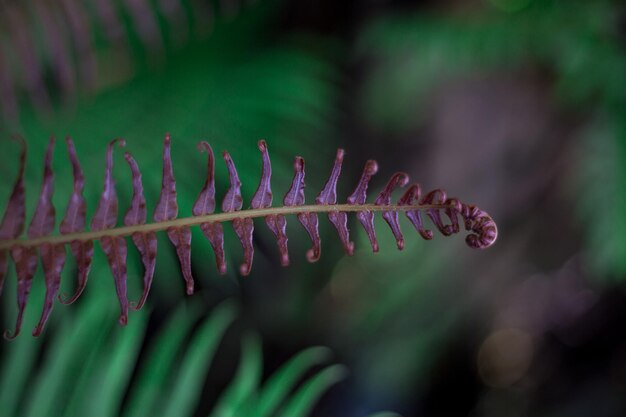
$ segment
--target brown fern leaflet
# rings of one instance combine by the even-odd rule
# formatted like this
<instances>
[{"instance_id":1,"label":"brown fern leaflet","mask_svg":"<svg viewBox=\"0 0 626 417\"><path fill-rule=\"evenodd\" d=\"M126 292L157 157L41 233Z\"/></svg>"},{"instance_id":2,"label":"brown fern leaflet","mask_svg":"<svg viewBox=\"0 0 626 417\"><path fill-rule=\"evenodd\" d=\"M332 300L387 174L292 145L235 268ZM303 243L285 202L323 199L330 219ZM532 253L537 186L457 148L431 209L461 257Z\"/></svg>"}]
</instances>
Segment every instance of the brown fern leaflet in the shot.
<instances>
[{"instance_id":1,"label":"brown fern leaflet","mask_svg":"<svg viewBox=\"0 0 626 417\"><path fill-rule=\"evenodd\" d=\"M289 265L289 260L286 216L294 214L311 239L312 247L305 253L309 262L316 262L321 254L318 213L326 213L348 255L354 252L347 223L347 214L354 211L365 231L374 252L380 251L373 222L375 213L380 211L396 240L398 249L404 249L404 240L399 223L399 213L403 212L425 240L433 239L433 232L425 228L422 213L426 214L444 237L460 232L459 216L463 219L466 230L472 232L465 238L469 247L481 249L491 246L497 238L497 226L488 214L476 207L446 196L445 190L437 189L423 195L419 184L412 184L394 205L391 200L392 191L409 183L408 174L400 172L394 174L372 204L366 202L368 184L379 168L374 160L367 161L356 187L345 204L337 204L337 186L345 151L338 149L329 178L313 204L305 205L305 160L298 155L294 161L294 177L280 207L272 207L271 164L266 142L262 140L258 143L262 161L261 180L248 209L243 210L241 183L233 160L227 152L222 153L229 174L230 186L222 200L221 213L214 213L216 205L213 150L207 142L200 142L197 149L208 154L206 181L192 209L193 216L178 218L176 186L171 159L171 138L169 134L164 139L161 193L150 223L146 223L147 209L139 167L129 151L124 156L131 171L133 195L122 226L117 227L118 202L113 175L113 153L116 145L123 148L126 144L123 139L115 139L107 145L104 187L97 209L90 223L90 230L86 230L86 203L83 197L84 177L72 140L67 138L66 143L73 174L73 190L63 219L59 227L60 235L51 235L55 224L55 209L52 203L54 176L51 163L56 139L51 137L45 157L42 189L25 238L21 238L25 222L24 168L26 157L26 143L21 137L14 138L22 145L19 172L0 226L0 295L10 256L15 266L18 283L17 287L18 315L14 332L4 332L5 338L12 339L19 334L33 278L40 258L43 267L46 291L41 317L32 335L38 336L45 326L56 298L63 304L71 304L80 296L86 285L94 252L94 242L98 241L108 260L113 276L121 311L119 322L123 325L127 324L129 308L141 309L148 295L154 274L157 251L156 232L165 231L176 251L188 294L195 290L191 267L191 227L198 224L213 248L219 274L226 273L223 223L230 222L242 246L244 260L239 269L242 275L249 275L252 266L254 251L253 240L254 218L262 217L276 238L282 265ZM140 253L145 270L142 295L137 302L129 302L127 296L127 236ZM69 297L59 295L61 274L66 258L66 244L77 261L77 283L75 293Z\"/></svg>"}]
</instances>

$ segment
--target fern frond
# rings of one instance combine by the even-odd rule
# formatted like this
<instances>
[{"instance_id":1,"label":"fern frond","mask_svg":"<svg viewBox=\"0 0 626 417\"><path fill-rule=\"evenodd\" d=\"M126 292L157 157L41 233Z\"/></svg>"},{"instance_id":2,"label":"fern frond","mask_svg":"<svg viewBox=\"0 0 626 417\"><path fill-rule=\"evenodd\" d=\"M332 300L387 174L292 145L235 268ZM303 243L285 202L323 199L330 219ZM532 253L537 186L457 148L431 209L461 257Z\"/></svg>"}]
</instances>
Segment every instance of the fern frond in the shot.
<instances>
[{"instance_id":1,"label":"fern frond","mask_svg":"<svg viewBox=\"0 0 626 417\"><path fill-rule=\"evenodd\" d=\"M357 186L345 204L337 204L336 190L345 151L339 149L329 178L313 204L305 205L305 160L299 156L295 157L293 181L283 200L283 206L272 207L271 165L266 142L262 140L258 143L263 162L260 183L251 201L251 208L242 210L243 204L241 185L233 159L227 152L223 153L230 180L230 187L222 201L222 213L215 213L214 155L209 143L200 142L197 149L208 154L207 180L193 207L193 216L179 218L175 181L171 159L171 138L169 134L164 139L162 188L152 223L146 223L147 212L140 171L133 157L126 151L125 158L131 170L133 193L131 205L124 217L124 226L117 227L118 203L113 175L113 151L116 144L123 148L127 143L122 139L114 139L107 146L104 188L96 211L90 223L90 230L84 230L86 208L82 195L84 178L71 138L65 139L74 173L74 189L58 235L51 235L55 222L55 212L52 202L54 176L51 164L55 141L51 137L45 159L43 184L38 203L25 238L20 238L25 219L25 204L23 178L26 148L25 140L18 138L23 147L20 170L0 230L0 284L6 273L8 251L15 264L18 278L18 318L13 336L5 331L5 337L11 339L19 334L24 310L37 265L38 253L42 260L46 285L46 294L42 316L32 335L38 336L44 328L59 290L61 273L66 259L65 245L69 245L78 265L78 283L76 293L69 299L60 298L63 303L69 304L78 298L85 286L93 255L93 242L98 241L108 260L114 279L121 310L119 321L123 326L127 323L129 306L127 295L127 245L125 237L130 237L140 253L145 269L143 295L133 307L139 310L147 297L153 277L157 248L156 232L165 231L176 250L188 295L194 292L194 281L191 271L191 226L199 225L214 249L218 271L223 274L226 270L223 246L224 236L223 223L230 222L242 246L244 261L240 268L241 275L249 275L253 260L254 218L262 217L276 237L283 266L289 263L286 215L295 214L310 237L313 247L307 251L307 260L317 262L321 253L318 213L326 213L336 230L347 254L352 256L354 249L347 225L347 213L354 212L367 233L374 252L379 250L374 223L374 213L380 212L394 234L398 249L403 250L404 241L398 220L399 212L404 213L422 237L428 240L433 239L433 232L425 229L422 217L423 211L443 235L448 236L460 232L458 217L463 219L466 230L471 231L465 240L470 247L482 249L491 246L497 238L497 226L489 215L475 206L466 204L455 198L447 198L445 191L437 188L422 197L420 184L412 184L395 205L390 202L393 189L408 185L408 175L401 172L394 174L373 203L366 203L369 182L379 168L374 160L367 161Z\"/></svg>"}]
</instances>

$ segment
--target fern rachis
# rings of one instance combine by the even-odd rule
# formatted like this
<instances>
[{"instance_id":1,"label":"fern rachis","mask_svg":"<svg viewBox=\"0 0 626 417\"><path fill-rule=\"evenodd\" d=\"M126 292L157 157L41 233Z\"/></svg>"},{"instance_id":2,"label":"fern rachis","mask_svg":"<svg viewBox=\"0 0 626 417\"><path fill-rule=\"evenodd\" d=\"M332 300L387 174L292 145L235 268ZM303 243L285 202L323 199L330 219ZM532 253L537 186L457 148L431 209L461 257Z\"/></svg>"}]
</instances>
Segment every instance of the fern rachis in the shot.
<instances>
[{"instance_id":1,"label":"fern rachis","mask_svg":"<svg viewBox=\"0 0 626 417\"><path fill-rule=\"evenodd\" d=\"M194 292L194 281L191 271L191 226L199 225L214 250L218 271L223 275L226 271L224 248L223 223L231 222L244 251L244 261L240 268L241 275L247 275L251 270L254 252L253 242L254 218L264 218L268 227L276 237L282 265L289 265L286 215L294 214L310 236L313 245L306 255L310 262L318 261L321 253L321 241L318 229L318 213L326 213L337 232L346 253L352 256L354 249L347 225L347 213L354 212L368 235L373 251L379 250L374 224L374 214L379 211L390 227L400 250L405 246L397 215L402 211L423 238L429 240L433 238L432 231L425 229L422 217L423 211L444 236L460 232L458 215L464 220L466 230L471 231L465 240L471 248L487 248L497 239L497 226L489 215L476 207L446 196L444 190L436 189L422 197L419 184L412 184L395 205L390 202L393 189L408 185L408 175L401 172L394 174L373 204L366 202L369 181L379 168L374 160L367 161L357 186L345 204L337 204L337 185L345 152L339 149L329 178L313 204L305 204L305 163L302 157L295 157L293 181L280 206L272 207L271 165L266 142L260 140L258 146L262 156L261 180L248 209L242 210L243 204L241 185L234 162L227 152L223 153L231 184L222 202L222 213L215 213L214 154L208 142L200 142L197 149L208 154L207 179L193 207L193 216L179 218L175 182L171 160L171 138L166 134L163 151L163 177L160 197L154 212L152 223L146 223L147 213L140 170L133 157L126 151L125 158L131 171L133 194L131 205L124 217L124 226L117 226L118 202L112 174L114 145L125 147L124 139L114 139L107 147L104 189L88 230L84 230L86 222L86 205L83 196L84 178L72 140L67 137L66 142L74 177L74 187L65 215L59 227L60 235L51 235L55 222L55 212L52 202L54 176L51 164L55 141L51 137L45 159L42 191L25 238L20 238L25 222L24 167L27 147L23 139L17 138L22 144L19 173L0 227L0 294L8 263L7 252L15 263L18 280L18 316L15 330L12 336L5 332L5 337L12 338L19 334L24 311L37 265L38 251L42 261L46 286L46 294L42 316L32 335L41 334L56 298L66 305L74 302L85 288L94 250L94 241L99 241L111 267L121 308L119 323L127 324L129 306L138 309L142 307L149 292L154 272L157 249L156 232L165 231L176 250L188 295ZM128 302L126 291L127 274L126 267L127 245L125 237L130 237L140 254L145 269L143 294L136 304ZM72 254L77 260L78 282L76 292L69 298L58 294L62 270L66 259L65 245L70 245ZM442 214L448 218L450 224L444 224Z\"/></svg>"}]
</instances>

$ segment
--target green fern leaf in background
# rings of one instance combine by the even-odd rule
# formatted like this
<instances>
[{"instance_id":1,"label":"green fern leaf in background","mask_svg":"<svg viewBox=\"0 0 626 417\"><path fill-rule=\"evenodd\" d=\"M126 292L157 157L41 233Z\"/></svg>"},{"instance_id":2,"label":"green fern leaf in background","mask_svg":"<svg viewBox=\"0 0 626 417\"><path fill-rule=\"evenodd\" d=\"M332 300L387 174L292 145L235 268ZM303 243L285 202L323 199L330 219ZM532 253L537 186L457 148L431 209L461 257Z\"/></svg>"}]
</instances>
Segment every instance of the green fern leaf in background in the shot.
<instances>
[{"instance_id":1,"label":"green fern leaf in background","mask_svg":"<svg viewBox=\"0 0 626 417\"><path fill-rule=\"evenodd\" d=\"M7 354L0 364L4 378L0 382L2 411L8 415L38 416L50 414L67 416L92 415L106 416L125 415L140 416L144 415L193 416L206 378L224 334L236 317L236 310L231 301L216 307L209 317L202 320L197 330L190 336L189 332L198 315L198 305L181 306L147 347L150 354L138 365L137 354L141 348L146 318L135 320L125 332L104 321L102 311L108 311L109 320L114 311L103 303L103 297L99 296L83 307L74 322L66 323L50 341L51 346L44 352L22 348L19 341L9 346ZM316 398L341 378L343 372L340 366L323 369L310 377L309 382L296 390L296 385L306 372L329 359L329 351L324 348L313 348L304 351L285 364L264 386L260 384L263 360L259 340L254 336L248 336L242 340L242 357L240 367L230 384L223 392L213 411L211 416L272 415L281 403L285 402L284 416L296 417L308 415ZM32 375L34 386L17 384L10 377L19 375L39 354L43 354L43 367ZM76 357L89 356L88 364L76 363ZM124 398L129 387L128 399Z\"/></svg>"}]
</instances>

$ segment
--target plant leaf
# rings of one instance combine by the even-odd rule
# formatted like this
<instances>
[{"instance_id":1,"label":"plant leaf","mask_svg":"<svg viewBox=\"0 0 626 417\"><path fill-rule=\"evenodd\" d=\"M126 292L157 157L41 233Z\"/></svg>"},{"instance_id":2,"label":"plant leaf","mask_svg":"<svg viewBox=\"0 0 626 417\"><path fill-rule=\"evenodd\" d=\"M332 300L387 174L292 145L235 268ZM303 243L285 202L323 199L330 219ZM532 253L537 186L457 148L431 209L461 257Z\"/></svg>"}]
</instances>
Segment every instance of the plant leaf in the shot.
<instances>
[{"instance_id":1,"label":"plant leaf","mask_svg":"<svg viewBox=\"0 0 626 417\"><path fill-rule=\"evenodd\" d=\"M55 211L51 200L53 192L53 175L51 164L55 140L51 138L45 155L44 166L43 182L37 206L27 232L28 238L37 238L47 235L54 229ZM37 249L16 247L11 252L18 276L18 314L15 331L11 337L6 331L4 335L6 339L13 339L20 333L24 310L26 306L32 282L37 266ZM44 270L47 288L42 318L33 335L38 335L52 306L50 299L55 297L56 293L51 294L55 286L58 291L58 280L60 280L60 269L55 277L55 269L64 259L59 263L56 253L44 260ZM50 255L49 249L44 245L41 252Z\"/></svg>"},{"instance_id":2,"label":"plant leaf","mask_svg":"<svg viewBox=\"0 0 626 417\"><path fill-rule=\"evenodd\" d=\"M83 358L100 349L98 342L103 341L103 337L110 332L110 314L102 314L109 311L103 297L97 297L82 305L80 311L80 315L71 316L61 322L59 331L51 341L51 346L47 346L43 362L37 373L37 377L34 383L26 389L28 400L23 415L35 417L43 415L69 415L67 408L71 399L80 389L90 385L95 385L90 381L86 382L75 375L86 372L91 378L94 367L90 370L88 361L77 361L77 358Z\"/></svg>"},{"instance_id":3,"label":"plant leaf","mask_svg":"<svg viewBox=\"0 0 626 417\"><path fill-rule=\"evenodd\" d=\"M271 207L272 203L271 177L272 173L270 160L267 145L263 139L258 142L258 147L261 153L262 159L262 169L261 176L257 190L254 195L251 202L251 208L255 209Z\"/></svg>"},{"instance_id":4,"label":"plant leaf","mask_svg":"<svg viewBox=\"0 0 626 417\"><path fill-rule=\"evenodd\" d=\"M385 187L381 192L375 201L375 205L390 205L391 201L391 194L397 186L404 187L408 182L409 178L407 174L399 172L394 174ZM398 212L385 212L381 215L389 225L396 240L398 249L401 250L404 248L404 241L398 220Z\"/></svg>"},{"instance_id":5,"label":"plant leaf","mask_svg":"<svg viewBox=\"0 0 626 417\"><path fill-rule=\"evenodd\" d=\"M407 219L409 219L423 239L430 240L433 238L433 232L424 228L420 210L410 210L406 212ZM398 204L403 205L411 205L420 200L421 192L421 188L419 184L412 184L407 190L403 196L399 199Z\"/></svg>"},{"instance_id":6,"label":"plant leaf","mask_svg":"<svg viewBox=\"0 0 626 417\"><path fill-rule=\"evenodd\" d=\"M232 220L233 228L242 245L244 256L244 261L240 268L240 274L244 276L249 275L253 259L254 251L252 243L252 236L254 228L253 220L249 218L239 218ZM241 184L233 161L228 152L223 152L223 157L226 163L230 181L230 186L222 203L222 211L227 212L240 211L243 205L241 193Z\"/></svg>"},{"instance_id":7,"label":"plant leaf","mask_svg":"<svg viewBox=\"0 0 626 417\"><path fill-rule=\"evenodd\" d=\"M4 345L5 350L2 356L2 365L0 369L0 402L3 411L7 416L17 415L17 408L22 396L21 394L27 384L29 375L33 372L33 368L35 367L39 344L28 338L16 339L13 343Z\"/></svg>"},{"instance_id":8,"label":"plant leaf","mask_svg":"<svg viewBox=\"0 0 626 417\"><path fill-rule=\"evenodd\" d=\"M345 366L341 365L332 365L327 367L305 382L301 388L291 397L280 413L280 417L303 417L308 415L320 396L329 388L346 377L347 373Z\"/></svg>"},{"instance_id":9,"label":"plant leaf","mask_svg":"<svg viewBox=\"0 0 626 417\"><path fill-rule=\"evenodd\" d=\"M121 312L118 322L123 326L127 324L128 318L127 277L126 261L127 251L126 242L124 238L117 236L105 236L100 241L100 245L107 257L112 272L114 277L117 296L120 304ZM97 231L115 227L117 221L118 207L118 202L112 173L113 163L113 147L117 142L120 147L124 147L126 143L123 139L114 139L108 145L107 149L105 175L104 189L97 209L95 214L91 221L91 229Z\"/></svg>"},{"instance_id":10,"label":"plant leaf","mask_svg":"<svg viewBox=\"0 0 626 417\"><path fill-rule=\"evenodd\" d=\"M76 154L76 152L73 142L70 137L66 137L66 143L70 160L72 165L74 181L72 194L66 210L66 214L61 223L59 229L61 234L67 234L81 231L85 228L86 216L86 202L83 196L84 182L84 175ZM86 287L88 276L90 270L94 252L93 241L75 241L70 244L71 252L76 259L78 276L77 285L73 295L69 298L59 295L59 301L63 304L71 304L78 299Z\"/></svg>"},{"instance_id":11,"label":"plant leaf","mask_svg":"<svg viewBox=\"0 0 626 417\"><path fill-rule=\"evenodd\" d=\"M25 200L24 177L26 153L27 149L26 143L21 136L16 136L12 138L19 143L22 149L19 158L19 169L17 177L0 225L0 240L17 238L23 231L25 220ZM7 252L0 249L0 294L1 296L8 265Z\"/></svg>"},{"instance_id":12,"label":"plant leaf","mask_svg":"<svg viewBox=\"0 0 626 417\"><path fill-rule=\"evenodd\" d=\"M272 194L270 181L272 172L270 159L266 142L262 140L257 144L262 155L262 170L260 182L251 204L251 208L255 209L271 207L272 203ZM286 220L284 215L270 215L265 218L266 224L277 240L278 248L280 253L281 265L286 267L289 263L288 246L288 239L286 235Z\"/></svg>"},{"instance_id":13,"label":"plant leaf","mask_svg":"<svg viewBox=\"0 0 626 417\"><path fill-rule=\"evenodd\" d=\"M43 330L51 312L54 302L57 297L60 285L61 273L65 263L66 255L64 245L44 244L40 250L46 287L46 292L41 317L38 324L32 332L33 336L39 336ZM44 176L42 189L39 202L42 208L41 211L37 210L29 231L33 236L37 233L41 236L48 235L54 229L55 215L55 210L52 202L54 175L52 169L52 162L55 140L51 137L49 144L44 163ZM44 213L39 221L39 232L35 232L31 232L38 213Z\"/></svg>"},{"instance_id":14,"label":"plant leaf","mask_svg":"<svg viewBox=\"0 0 626 417\"><path fill-rule=\"evenodd\" d=\"M366 162L366 163L361 177L353 194L349 196L347 200L349 204L364 204L367 197L367 188L372 176L377 173L378 169L376 161L370 160ZM357 217L365 230L372 246L373 252L378 252L379 248L374 227L374 216L372 212L367 210L357 212Z\"/></svg>"},{"instance_id":15,"label":"plant leaf","mask_svg":"<svg viewBox=\"0 0 626 417\"><path fill-rule=\"evenodd\" d=\"M96 372L90 386L94 391L84 399L83 408L83 415L89 414L94 417L111 417L119 415L119 410L127 388L128 381L132 375L141 346L141 342L144 337L148 315L142 314L130 324L128 331L124 331L112 339L113 344L110 349L104 351L95 367L100 372Z\"/></svg>"},{"instance_id":16,"label":"plant leaf","mask_svg":"<svg viewBox=\"0 0 626 417\"><path fill-rule=\"evenodd\" d=\"M214 155L211 146L205 141L198 143L198 150L201 152L206 151L208 155L207 172L207 178L204 186L193 207L193 215L197 216L214 213L215 207L215 190L214 167ZM224 243L223 228L220 222L203 223L199 226L214 250L218 272L221 274L226 274L226 266L224 252Z\"/></svg>"},{"instance_id":17,"label":"plant leaf","mask_svg":"<svg viewBox=\"0 0 626 417\"><path fill-rule=\"evenodd\" d=\"M260 342L256 336L250 336L244 337L242 344L242 353L240 363L236 375L221 395L219 400L212 411L211 416L216 417L236 417L240 415L246 415L250 412L246 409L244 414L240 411L249 404L248 400L254 395L260 382L262 370L263 360Z\"/></svg>"},{"instance_id":18,"label":"plant leaf","mask_svg":"<svg viewBox=\"0 0 626 417\"><path fill-rule=\"evenodd\" d=\"M202 389L202 383L205 378L218 345L222 338L224 333L235 317L236 311L233 305L227 302L216 308L195 333L181 364L177 375L172 378L172 388L163 407L159 412L162 417L175 417L189 415L196 405Z\"/></svg>"},{"instance_id":19,"label":"plant leaf","mask_svg":"<svg viewBox=\"0 0 626 417\"><path fill-rule=\"evenodd\" d=\"M166 383L175 365L176 354L182 349L185 338L189 333L197 315L197 308L190 310L181 305L175 312L151 344L150 349L143 365L140 370L136 381L133 385L127 405L124 411L124 415L133 417L150 416L154 415L156 405L160 395L166 387Z\"/></svg>"},{"instance_id":20,"label":"plant leaf","mask_svg":"<svg viewBox=\"0 0 626 417\"><path fill-rule=\"evenodd\" d=\"M133 242L140 254L144 268L143 289L142 295L137 303L131 302L130 305L133 309L137 310L141 309L145 302L151 287L156 264L157 246L157 240L155 232L135 232L130 236ZM127 226L136 225L145 223L147 215L146 202L143 193L142 177L136 162L129 152L125 152L125 158L128 163L132 173L133 195L130 208L124 218L124 224Z\"/></svg>"},{"instance_id":21,"label":"plant leaf","mask_svg":"<svg viewBox=\"0 0 626 417\"><path fill-rule=\"evenodd\" d=\"M337 193L336 195L337 182L340 175L344 154L344 149L338 149L333 167L330 175L324 187L316 199L316 204L329 205L334 205L337 201ZM333 225L337 231L345 251L349 255L353 255L354 251L354 243L349 240L349 231L347 227L347 214L344 212L329 212L328 215L329 220Z\"/></svg>"},{"instance_id":22,"label":"plant leaf","mask_svg":"<svg viewBox=\"0 0 626 417\"><path fill-rule=\"evenodd\" d=\"M299 156L295 158L294 165L295 174L291 186L283 200L284 206L293 206L304 205L305 201L305 196L304 192L305 184L304 180L305 176L305 162L303 158ZM318 219L316 213L298 213L297 218L304 227L313 243L313 247L307 251L307 261L312 262L319 261L321 240L319 235L318 226Z\"/></svg>"},{"instance_id":23,"label":"plant leaf","mask_svg":"<svg viewBox=\"0 0 626 417\"><path fill-rule=\"evenodd\" d=\"M250 417L267 417L272 416L290 391L301 377L312 367L321 363L329 359L331 353L330 349L323 347L313 347L302 351L293 357L269 378L258 395L258 399Z\"/></svg>"},{"instance_id":24,"label":"plant leaf","mask_svg":"<svg viewBox=\"0 0 626 417\"><path fill-rule=\"evenodd\" d=\"M174 178L171 157L171 138L168 133L164 138L163 157L163 174L161 191L159 199L153 215L153 221L160 222L177 218L178 208L176 198L176 183ZM189 296L194 293L194 281L191 270L190 248L191 242L191 232L188 226L182 226L180 227L172 227L167 230L168 237L174 246L180 263L182 273L186 283L186 291Z\"/></svg>"}]
</instances>

